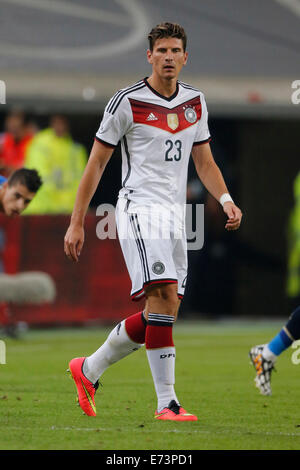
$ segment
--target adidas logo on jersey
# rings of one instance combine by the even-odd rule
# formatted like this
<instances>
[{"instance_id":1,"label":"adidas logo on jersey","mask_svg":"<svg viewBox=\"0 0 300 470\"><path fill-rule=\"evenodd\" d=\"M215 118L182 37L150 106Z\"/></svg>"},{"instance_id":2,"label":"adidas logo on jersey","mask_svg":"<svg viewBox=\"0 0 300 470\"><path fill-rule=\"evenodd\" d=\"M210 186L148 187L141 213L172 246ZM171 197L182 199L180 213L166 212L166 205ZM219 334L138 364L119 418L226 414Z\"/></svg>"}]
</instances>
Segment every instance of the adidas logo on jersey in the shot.
<instances>
[{"instance_id":1,"label":"adidas logo on jersey","mask_svg":"<svg viewBox=\"0 0 300 470\"><path fill-rule=\"evenodd\" d=\"M159 120L158 119L152 112L148 115L148 116L146 120L149 121Z\"/></svg>"}]
</instances>

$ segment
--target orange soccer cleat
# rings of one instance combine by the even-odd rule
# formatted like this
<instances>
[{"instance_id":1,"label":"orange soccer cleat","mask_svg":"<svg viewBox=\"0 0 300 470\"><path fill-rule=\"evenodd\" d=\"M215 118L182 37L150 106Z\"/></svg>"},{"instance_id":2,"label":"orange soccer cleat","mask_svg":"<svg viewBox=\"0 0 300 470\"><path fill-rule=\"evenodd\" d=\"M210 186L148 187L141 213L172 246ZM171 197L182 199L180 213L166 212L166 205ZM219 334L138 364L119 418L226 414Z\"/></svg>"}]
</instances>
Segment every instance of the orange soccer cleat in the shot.
<instances>
[{"instance_id":1,"label":"orange soccer cleat","mask_svg":"<svg viewBox=\"0 0 300 470\"><path fill-rule=\"evenodd\" d=\"M197 416L193 415L189 413L179 405L177 404L175 400L173 400L169 403L168 407L164 408L161 412L155 412L155 419L163 420L180 421L196 421L198 420Z\"/></svg>"},{"instance_id":2,"label":"orange soccer cleat","mask_svg":"<svg viewBox=\"0 0 300 470\"><path fill-rule=\"evenodd\" d=\"M96 416L96 407L94 397L97 389L99 385L98 381L94 384L85 377L82 369L85 357L81 357L79 358L75 358L70 361L68 371L70 371L72 377L75 382L76 388L77 388L78 402L84 413L89 416Z\"/></svg>"}]
</instances>

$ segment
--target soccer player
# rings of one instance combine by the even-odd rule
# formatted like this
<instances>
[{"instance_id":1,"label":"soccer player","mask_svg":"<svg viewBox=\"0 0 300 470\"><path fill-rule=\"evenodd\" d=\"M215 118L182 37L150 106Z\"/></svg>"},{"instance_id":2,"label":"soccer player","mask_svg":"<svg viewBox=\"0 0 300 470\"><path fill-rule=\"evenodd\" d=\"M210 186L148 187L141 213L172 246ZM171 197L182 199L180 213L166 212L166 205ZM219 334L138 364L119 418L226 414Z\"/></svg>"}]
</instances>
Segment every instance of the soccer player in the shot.
<instances>
[{"instance_id":1,"label":"soccer player","mask_svg":"<svg viewBox=\"0 0 300 470\"><path fill-rule=\"evenodd\" d=\"M80 406L87 415L96 416L96 410L94 397L99 378L109 366L139 348L145 343L147 355L157 396L155 419L178 421L196 421L198 417L185 411L175 393L175 348L172 336L172 330L184 292L187 269L187 245L183 217L178 225L181 231L181 237L174 237L173 227L168 227L169 237L156 239L150 236L146 226L150 219L150 228L157 229L160 207L172 212L173 207L180 207L183 215L186 196L188 162L191 154L199 177L210 193L221 203L228 218L225 226L226 230L235 230L239 227L242 215L240 209L233 203L221 173L213 158L210 148L210 136L207 121L207 109L203 93L194 87L179 81L178 76L187 59L185 31L179 24L163 23L150 30L147 58L152 67L151 75L133 85L118 91L108 103L90 155L89 160L79 186L69 228L64 239L64 250L69 259L78 262L84 241L84 218L89 204L105 168L119 140L122 147L122 184L116 209L116 219L121 246L132 283L131 296L133 300L145 297L145 309L127 318L114 328L103 345L90 356L72 359L68 366L75 382ZM120 236L125 226L128 230L128 237Z\"/></svg>"},{"instance_id":2,"label":"soccer player","mask_svg":"<svg viewBox=\"0 0 300 470\"><path fill-rule=\"evenodd\" d=\"M19 215L23 212L32 200L42 184L42 180L36 170L33 169L21 168L12 173L8 179L1 175L0 176L0 213L4 214L5 216L12 217ZM7 335L15 337L17 336L16 327L9 317L8 306L4 303L0 303L0 316L2 325L5 327L5 331ZM0 226L0 232L3 230Z\"/></svg>"},{"instance_id":3,"label":"soccer player","mask_svg":"<svg viewBox=\"0 0 300 470\"><path fill-rule=\"evenodd\" d=\"M0 211L9 217L19 215L23 212L34 197L42 184L42 181L36 170L33 169L21 168L12 173L8 179L0 175Z\"/></svg>"},{"instance_id":4,"label":"soccer player","mask_svg":"<svg viewBox=\"0 0 300 470\"><path fill-rule=\"evenodd\" d=\"M271 395L271 374L278 356L284 351L290 347L292 343L300 338L300 306L298 306L291 315L287 323L273 339L267 344L257 345L251 348L249 355L250 358L256 371L255 383L261 394L266 395Z\"/></svg>"}]
</instances>

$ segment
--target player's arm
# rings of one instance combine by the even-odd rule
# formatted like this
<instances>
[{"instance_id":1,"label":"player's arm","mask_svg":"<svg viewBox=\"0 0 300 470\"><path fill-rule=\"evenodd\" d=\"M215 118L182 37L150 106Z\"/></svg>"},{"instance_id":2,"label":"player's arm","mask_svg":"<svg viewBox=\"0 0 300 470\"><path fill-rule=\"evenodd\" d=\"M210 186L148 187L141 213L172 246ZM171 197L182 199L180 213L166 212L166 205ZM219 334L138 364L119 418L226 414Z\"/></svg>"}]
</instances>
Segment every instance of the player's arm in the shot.
<instances>
[{"instance_id":1,"label":"player's arm","mask_svg":"<svg viewBox=\"0 0 300 470\"><path fill-rule=\"evenodd\" d=\"M192 150L192 156L198 176L206 188L213 197L219 201L222 195L229 192L228 190L221 172L214 160L209 143L207 143L200 145L195 145ZM228 230L235 230L239 228L241 222L242 214L241 210L232 202L224 202L223 209L228 217L225 227Z\"/></svg>"},{"instance_id":2,"label":"player's arm","mask_svg":"<svg viewBox=\"0 0 300 470\"><path fill-rule=\"evenodd\" d=\"M95 140L92 148L88 162L86 166L79 185L69 227L64 238L64 249L65 253L70 260L77 262L84 242L84 220L91 200L95 192L107 164L114 150L114 149L106 146Z\"/></svg>"}]
</instances>

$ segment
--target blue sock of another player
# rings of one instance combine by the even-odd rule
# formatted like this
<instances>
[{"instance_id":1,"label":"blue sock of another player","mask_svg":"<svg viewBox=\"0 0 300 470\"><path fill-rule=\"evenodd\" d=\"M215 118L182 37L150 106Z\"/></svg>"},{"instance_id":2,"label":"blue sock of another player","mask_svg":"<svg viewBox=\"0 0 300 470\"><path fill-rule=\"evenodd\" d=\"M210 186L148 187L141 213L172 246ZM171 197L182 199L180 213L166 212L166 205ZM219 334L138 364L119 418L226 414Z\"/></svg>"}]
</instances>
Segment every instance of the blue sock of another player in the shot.
<instances>
[{"instance_id":1,"label":"blue sock of another player","mask_svg":"<svg viewBox=\"0 0 300 470\"><path fill-rule=\"evenodd\" d=\"M263 351L263 356L266 360L270 360L274 362L281 353L288 348L296 340L300 338L300 305L292 314L289 320L286 325L282 329L265 347Z\"/></svg>"}]
</instances>

